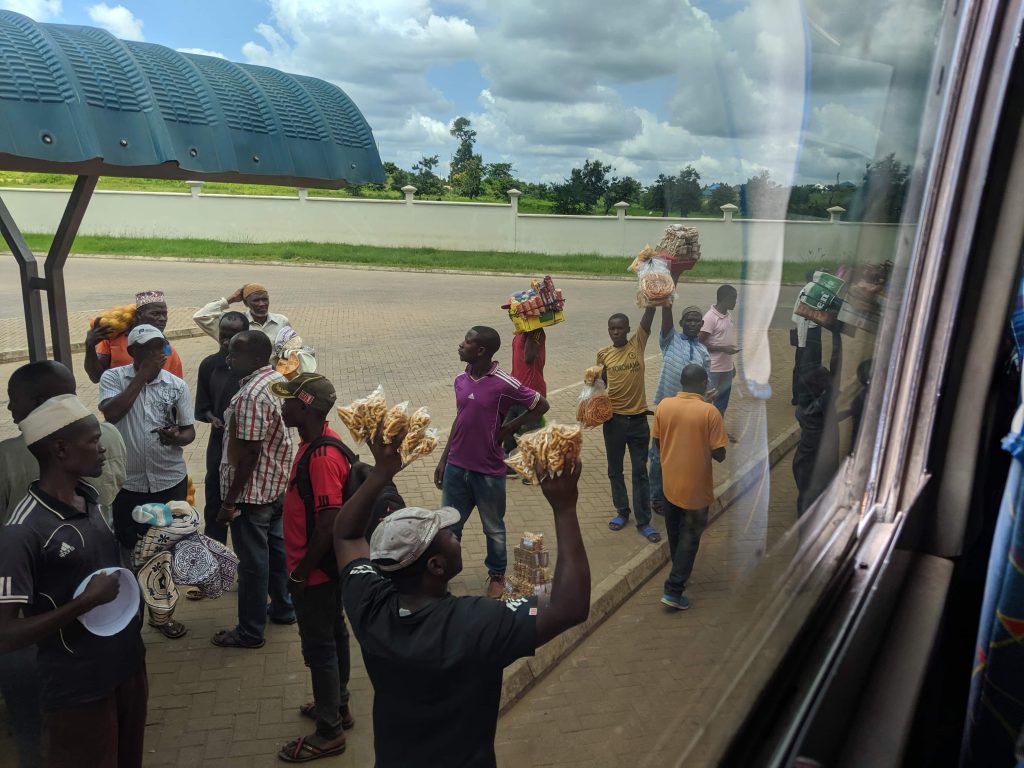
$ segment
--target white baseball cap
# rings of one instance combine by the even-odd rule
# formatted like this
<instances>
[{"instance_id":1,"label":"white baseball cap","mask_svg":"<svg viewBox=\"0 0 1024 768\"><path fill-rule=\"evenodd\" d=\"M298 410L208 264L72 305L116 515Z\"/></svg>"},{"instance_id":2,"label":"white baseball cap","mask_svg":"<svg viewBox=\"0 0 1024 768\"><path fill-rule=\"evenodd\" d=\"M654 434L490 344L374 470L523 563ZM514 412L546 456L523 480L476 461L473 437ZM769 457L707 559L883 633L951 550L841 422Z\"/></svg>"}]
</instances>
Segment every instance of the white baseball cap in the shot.
<instances>
[{"instance_id":1,"label":"white baseball cap","mask_svg":"<svg viewBox=\"0 0 1024 768\"><path fill-rule=\"evenodd\" d=\"M418 507L408 507L396 511L384 518L373 532L370 542L370 559L380 571L393 572L411 565L425 552L440 530L456 524L460 519L460 513L452 507L444 507L436 511Z\"/></svg>"},{"instance_id":2,"label":"white baseball cap","mask_svg":"<svg viewBox=\"0 0 1024 768\"><path fill-rule=\"evenodd\" d=\"M154 326L147 324L141 324L134 327L130 332L128 336L128 347L144 344L154 339L160 339L167 340L162 332Z\"/></svg>"}]
</instances>

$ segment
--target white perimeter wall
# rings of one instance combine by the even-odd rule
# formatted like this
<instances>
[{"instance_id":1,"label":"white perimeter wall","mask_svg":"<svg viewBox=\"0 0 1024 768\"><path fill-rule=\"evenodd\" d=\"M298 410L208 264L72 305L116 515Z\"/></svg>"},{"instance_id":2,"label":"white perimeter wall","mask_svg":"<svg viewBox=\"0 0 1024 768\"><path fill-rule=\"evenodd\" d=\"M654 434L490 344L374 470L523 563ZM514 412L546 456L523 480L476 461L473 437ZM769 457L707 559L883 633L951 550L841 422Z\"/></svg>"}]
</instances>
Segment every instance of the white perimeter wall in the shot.
<instances>
[{"instance_id":1,"label":"white perimeter wall","mask_svg":"<svg viewBox=\"0 0 1024 768\"><path fill-rule=\"evenodd\" d=\"M516 205L503 204L284 197L122 192L95 192L80 230L80 234L167 238L199 238L246 242L302 241L331 242L394 247L433 247L441 249L514 251L565 254L634 255L646 244L657 244L666 225L677 222L698 228L704 260L774 259L780 241L787 261L850 260L857 252L875 261L894 257L898 235L912 236L912 228L898 225L827 222L626 217L620 210L618 217L518 214ZM69 195L69 191L2 188L0 194L23 232L54 232Z\"/></svg>"}]
</instances>

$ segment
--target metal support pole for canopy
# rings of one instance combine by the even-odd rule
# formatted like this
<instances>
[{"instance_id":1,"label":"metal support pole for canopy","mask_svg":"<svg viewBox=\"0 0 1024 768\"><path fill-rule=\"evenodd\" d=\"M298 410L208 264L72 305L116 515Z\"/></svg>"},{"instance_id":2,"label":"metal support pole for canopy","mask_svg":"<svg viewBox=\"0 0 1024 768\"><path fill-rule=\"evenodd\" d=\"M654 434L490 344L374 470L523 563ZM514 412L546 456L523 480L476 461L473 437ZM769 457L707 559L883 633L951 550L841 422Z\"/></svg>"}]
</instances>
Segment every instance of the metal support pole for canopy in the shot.
<instances>
[{"instance_id":1,"label":"metal support pole for canopy","mask_svg":"<svg viewBox=\"0 0 1024 768\"><path fill-rule=\"evenodd\" d=\"M18 263L21 285L29 355L32 362L46 359L46 343L41 301L38 290L42 281L38 274L38 264L33 253L26 243L9 210L0 198L0 231Z\"/></svg>"},{"instance_id":2,"label":"metal support pole for canopy","mask_svg":"<svg viewBox=\"0 0 1024 768\"><path fill-rule=\"evenodd\" d=\"M46 291L50 328L50 338L54 359L72 368L66 296L63 271L72 245L98 180L97 176L78 176L44 263L44 276L40 277L37 260L25 241L9 210L0 198L0 231L19 264L29 357L34 362L47 359L47 347L40 291Z\"/></svg>"},{"instance_id":3,"label":"metal support pole for canopy","mask_svg":"<svg viewBox=\"0 0 1024 768\"><path fill-rule=\"evenodd\" d=\"M77 179L45 261L44 267L51 332L50 336L54 359L72 368L67 306L64 278L64 267L99 177L81 175Z\"/></svg>"}]
</instances>

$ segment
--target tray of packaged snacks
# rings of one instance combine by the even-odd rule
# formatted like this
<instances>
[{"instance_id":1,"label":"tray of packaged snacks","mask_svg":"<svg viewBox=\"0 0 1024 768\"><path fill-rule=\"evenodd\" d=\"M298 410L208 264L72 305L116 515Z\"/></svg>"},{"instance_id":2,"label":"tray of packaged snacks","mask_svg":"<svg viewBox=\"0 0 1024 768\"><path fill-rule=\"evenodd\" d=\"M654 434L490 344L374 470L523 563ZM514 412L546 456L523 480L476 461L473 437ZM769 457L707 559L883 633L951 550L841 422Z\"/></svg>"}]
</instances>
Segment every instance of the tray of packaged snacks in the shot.
<instances>
[{"instance_id":1,"label":"tray of packaged snacks","mask_svg":"<svg viewBox=\"0 0 1024 768\"><path fill-rule=\"evenodd\" d=\"M561 290L555 287L550 276L546 276L542 279L531 281L531 288L514 293L502 308L507 310L516 332L527 332L554 325L564 321L564 300Z\"/></svg>"},{"instance_id":2,"label":"tray of packaged snacks","mask_svg":"<svg viewBox=\"0 0 1024 768\"><path fill-rule=\"evenodd\" d=\"M655 249L657 253L670 261L670 268L673 275L692 269L700 259L701 253L698 230L694 227L688 227L681 224L673 224L666 228L661 240Z\"/></svg>"}]
</instances>

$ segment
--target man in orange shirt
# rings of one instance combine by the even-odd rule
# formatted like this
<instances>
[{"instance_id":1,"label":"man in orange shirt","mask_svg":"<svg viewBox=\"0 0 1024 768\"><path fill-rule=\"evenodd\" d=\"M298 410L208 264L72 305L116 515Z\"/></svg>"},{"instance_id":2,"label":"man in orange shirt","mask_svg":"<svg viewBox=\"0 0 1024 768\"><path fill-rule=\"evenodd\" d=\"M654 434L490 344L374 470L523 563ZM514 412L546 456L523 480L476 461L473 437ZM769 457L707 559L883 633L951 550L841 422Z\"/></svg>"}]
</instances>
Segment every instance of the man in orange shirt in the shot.
<instances>
[{"instance_id":1,"label":"man in orange shirt","mask_svg":"<svg viewBox=\"0 0 1024 768\"><path fill-rule=\"evenodd\" d=\"M128 352L128 333L111 338L110 328L96 322L87 335L85 342L85 369L92 383L98 383L104 371L121 366L133 364L133 359ZM136 304L135 325L151 325L157 328L161 333L165 332L168 319L168 310L163 291L143 291L136 294ZM168 342L165 351L166 361L163 369L179 378L183 378L182 364L177 352Z\"/></svg>"},{"instance_id":2,"label":"man in orange shirt","mask_svg":"<svg viewBox=\"0 0 1024 768\"><path fill-rule=\"evenodd\" d=\"M689 364L681 372L681 390L673 397L666 397L658 404L652 429L652 436L660 451L663 474L664 514L672 563L671 571L663 589L662 604L677 610L687 610L690 601L683 593L693 568L701 537L708 520L708 509L714 498L712 460L724 462L728 440L721 414L715 406L705 402L709 375L703 365Z\"/></svg>"}]
</instances>

